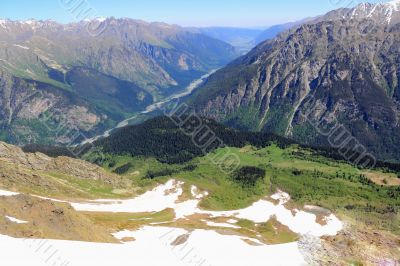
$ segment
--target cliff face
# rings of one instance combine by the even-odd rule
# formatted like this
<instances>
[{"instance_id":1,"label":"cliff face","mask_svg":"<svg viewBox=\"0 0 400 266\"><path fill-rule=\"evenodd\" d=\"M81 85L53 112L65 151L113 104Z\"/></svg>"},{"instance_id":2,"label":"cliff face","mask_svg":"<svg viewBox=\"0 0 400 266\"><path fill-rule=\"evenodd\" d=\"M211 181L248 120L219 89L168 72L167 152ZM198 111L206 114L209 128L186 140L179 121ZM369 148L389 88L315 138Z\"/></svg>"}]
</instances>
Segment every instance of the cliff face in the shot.
<instances>
[{"instance_id":1,"label":"cliff face","mask_svg":"<svg viewBox=\"0 0 400 266\"><path fill-rule=\"evenodd\" d=\"M400 28L398 22L398 9L386 9L379 5L368 5L363 17L358 10L363 10L362 5L354 9L345 9L330 13L323 17L285 33L273 40L263 43L249 53L213 75L189 100L202 115L213 117L230 125L245 129L270 131L292 137L308 144L327 145L326 137L318 133L318 127L329 127L339 123L344 125L347 130L380 159L400 159L399 154L400 134L398 121L400 116L399 107L400 89L399 85L400 65ZM389 21L387 10L393 10ZM312 107L309 102L318 103ZM307 119L301 114L307 114Z\"/></svg>"}]
</instances>

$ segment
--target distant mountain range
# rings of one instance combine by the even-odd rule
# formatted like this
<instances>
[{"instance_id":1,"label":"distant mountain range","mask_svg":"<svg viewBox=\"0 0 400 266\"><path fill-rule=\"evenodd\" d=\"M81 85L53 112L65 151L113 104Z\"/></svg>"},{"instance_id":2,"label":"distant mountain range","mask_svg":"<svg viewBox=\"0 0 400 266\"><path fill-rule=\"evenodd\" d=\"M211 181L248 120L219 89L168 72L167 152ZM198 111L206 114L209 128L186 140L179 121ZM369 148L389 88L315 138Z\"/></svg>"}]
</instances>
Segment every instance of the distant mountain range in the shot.
<instances>
[{"instance_id":1,"label":"distant mountain range","mask_svg":"<svg viewBox=\"0 0 400 266\"><path fill-rule=\"evenodd\" d=\"M89 135L99 132L119 122L129 115L142 110L156 100L162 99L183 89L191 82L208 72L223 66L238 56L236 49L229 44L202 34L177 26L160 23L150 23L129 19L121 19L107 18L63 25L52 21L22 21L0 20L0 103L1 139L15 143L28 142L55 142L68 143L72 139L57 128L50 128L48 124L61 124L63 128L75 129L79 132ZM94 24L102 30L96 37L87 29ZM43 114L50 118L42 119Z\"/></svg>"},{"instance_id":2,"label":"distant mountain range","mask_svg":"<svg viewBox=\"0 0 400 266\"><path fill-rule=\"evenodd\" d=\"M268 27L265 29L237 28L231 27L219 27L197 28L193 30L203 34L207 35L211 37L225 42L230 44L236 48L241 54L247 53L257 45L267 40L274 38L279 34L293 27L302 23L306 22L308 20L302 20L302 21L279 24Z\"/></svg>"},{"instance_id":3,"label":"distant mountain range","mask_svg":"<svg viewBox=\"0 0 400 266\"><path fill-rule=\"evenodd\" d=\"M399 124L400 112L400 0L383 4L361 4L354 8L339 9L287 31L276 38L262 43L246 55L233 62L210 77L188 100L200 114L222 121L228 125L243 129L272 132L290 137L307 144L325 146L330 145L325 135L321 135L316 127L331 128L338 124L343 125L348 133L354 137L379 159L400 160L400 128ZM314 102L318 108L311 107L310 102ZM308 115L306 120L304 114Z\"/></svg>"},{"instance_id":4,"label":"distant mountain range","mask_svg":"<svg viewBox=\"0 0 400 266\"><path fill-rule=\"evenodd\" d=\"M236 28L232 27L210 27L206 28L198 28L193 30L211 37L225 42L230 44L238 49L240 53L244 54L248 52L253 48L254 48L256 44L256 40L260 39L264 31L265 30L259 29Z\"/></svg>"}]
</instances>

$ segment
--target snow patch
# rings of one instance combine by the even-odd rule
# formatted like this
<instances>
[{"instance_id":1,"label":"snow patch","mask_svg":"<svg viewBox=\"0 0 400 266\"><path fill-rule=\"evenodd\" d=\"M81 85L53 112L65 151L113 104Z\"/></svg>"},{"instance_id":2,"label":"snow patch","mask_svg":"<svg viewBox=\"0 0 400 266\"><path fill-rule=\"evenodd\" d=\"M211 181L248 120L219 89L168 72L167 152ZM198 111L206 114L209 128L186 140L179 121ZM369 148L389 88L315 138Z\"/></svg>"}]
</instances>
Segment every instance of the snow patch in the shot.
<instances>
[{"instance_id":1,"label":"snow patch","mask_svg":"<svg viewBox=\"0 0 400 266\"><path fill-rule=\"evenodd\" d=\"M12 45L14 46L22 49L28 50L31 48L24 46L16 44Z\"/></svg>"},{"instance_id":2,"label":"snow patch","mask_svg":"<svg viewBox=\"0 0 400 266\"><path fill-rule=\"evenodd\" d=\"M207 191L203 192L200 192L198 188L196 186L192 185L191 188L191 193L193 197L197 199L201 199L205 197L206 196L208 196L208 192Z\"/></svg>"},{"instance_id":3,"label":"snow patch","mask_svg":"<svg viewBox=\"0 0 400 266\"><path fill-rule=\"evenodd\" d=\"M335 235L343 228L342 222L338 219L333 214L325 219L327 225L322 225L317 222L317 217L315 214L305 211L287 209L284 205L290 200L290 196L286 192L279 191L270 197L280 202L276 205L270 201L263 199L258 201L246 208L238 210L226 211L208 211L202 210L198 207L200 200L198 199L178 202L179 197L183 192L182 185L185 183L174 180L170 180L165 185L161 185L150 191L133 199L125 200L98 200L85 203L79 203L69 202L77 211L102 212L123 212L127 213L144 212L159 212L171 207L175 212L175 220L182 219L195 214L203 214L208 215L214 218L221 217L228 217L232 219L246 219L258 223L268 222L272 217L276 217L277 221L284 225L288 226L291 231L302 235L309 234L314 236Z\"/></svg>"},{"instance_id":4,"label":"snow patch","mask_svg":"<svg viewBox=\"0 0 400 266\"><path fill-rule=\"evenodd\" d=\"M228 223L219 223L208 221L204 221L208 226L215 227L224 227L229 228L238 229L242 228L240 226L236 226Z\"/></svg>"},{"instance_id":5,"label":"snow patch","mask_svg":"<svg viewBox=\"0 0 400 266\"><path fill-rule=\"evenodd\" d=\"M129 266L133 261L142 266L165 265L184 266L194 258L205 261L204 265L245 265L259 266L264 265L267 260L269 265L304 265L305 263L297 242L275 245L266 245L255 239L241 237L234 235L223 235L211 230L194 229L185 243L177 248L171 244L179 237L188 233L185 229L162 227L162 223L145 226L136 231L126 230L112 234L118 239L133 237L135 241L118 244L109 244L48 240L41 241L53 249L59 251L59 256L71 265L87 265L88 260L93 265L104 266L112 264L116 261L122 266ZM204 214L213 217L226 217L230 219L225 223L220 223L203 220L209 227L223 227L235 229L241 228L236 225L239 219L246 219L258 223L264 223L274 217L281 223L289 227L293 232L304 235L308 234L313 236L336 235L343 227L342 223L332 214L323 218L327 225L318 224L316 215L306 211L287 209L284 205L290 200L290 196L281 190L270 197L280 202L277 204L265 199L260 200L247 208L230 211L207 211L199 209L200 198L181 202L177 201L183 193L182 187L184 183L175 180L171 180L135 198L126 200L99 200L81 203L70 203L76 210L83 211L108 212L156 212L170 208L174 209L176 219L184 219L191 215L198 214ZM47 265L46 260L41 258L35 250L39 240L23 239L17 239L0 235L0 250L2 250L2 262L6 265ZM196 198L199 194L197 188L193 186L190 191ZM0 190L0 194L9 196L19 194ZM11 221L21 223L27 222L11 217L6 217ZM148 250L154 252L158 256L148 256ZM260 245L251 245L243 240L248 240ZM26 256L16 256L16 252L26 254ZM188 262L184 257L189 251Z\"/></svg>"},{"instance_id":6,"label":"snow patch","mask_svg":"<svg viewBox=\"0 0 400 266\"><path fill-rule=\"evenodd\" d=\"M7 20L1 19L0 20L0 27L5 28L3 29L7 29Z\"/></svg>"},{"instance_id":7,"label":"snow patch","mask_svg":"<svg viewBox=\"0 0 400 266\"><path fill-rule=\"evenodd\" d=\"M12 192L3 190L0 190L0 196L12 196L19 195L19 193Z\"/></svg>"},{"instance_id":8,"label":"snow patch","mask_svg":"<svg viewBox=\"0 0 400 266\"><path fill-rule=\"evenodd\" d=\"M107 20L107 18L105 17L100 17L95 19L97 20L95 21L102 22L103 22Z\"/></svg>"},{"instance_id":9,"label":"snow patch","mask_svg":"<svg viewBox=\"0 0 400 266\"><path fill-rule=\"evenodd\" d=\"M152 227L146 226L135 232L124 231L116 234L119 238L128 237L134 237L136 241L119 244L89 243L72 241L19 239L0 235L0 249L2 253L1 262L5 265L33 265L37 266L58 265L74 265L79 266L90 265L105 266L114 265L117 261L119 266L131 266L133 262L141 266L168 265L180 266L189 265L221 265L240 266L244 265L261 266L267 264L272 266L285 265L306 265L296 243L277 245L270 245L252 246L244 242L240 237L221 235L215 232L206 230L194 230L184 245L177 247L170 244L180 236L187 234L187 230L164 227ZM57 256L50 256L56 252Z\"/></svg>"},{"instance_id":10,"label":"snow patch","mask_svg":"<svg viewBox=\"0 0 400 266\"><path fill-rule=\"evenodd\" d=\"M29 222L21 220L20 220L16 218L9 216L5 216L9 221L19 224L25 224Z\"/></svg>"},{"instance_id":11,"label":"snow patch","mask_svg":"<svg viewBox=\"0 0 400 266\"><path fill-rule=\"evenodd\" d=\"M76 203L72 202L70 203L77 211L102 212L159 212L168 208L173 208L177 205L175 203L183 192L181 185L184 183L173 180L169 180L165 185L161 185L150 191L136 198L127 200L106 200L102 199L85 203Z\"/></svg>"},{"instance_id":12,"label":"snow patch","mask_svg":"<svg viewBox=\"0 0 400 266\"><path fill-rule=\"evenodd\" d=\"M290 195L286 193L279 190L277 193L271 196L272 199L279 200L279 204L283 205L290 201Z\"/></svg>"}]
</instances>

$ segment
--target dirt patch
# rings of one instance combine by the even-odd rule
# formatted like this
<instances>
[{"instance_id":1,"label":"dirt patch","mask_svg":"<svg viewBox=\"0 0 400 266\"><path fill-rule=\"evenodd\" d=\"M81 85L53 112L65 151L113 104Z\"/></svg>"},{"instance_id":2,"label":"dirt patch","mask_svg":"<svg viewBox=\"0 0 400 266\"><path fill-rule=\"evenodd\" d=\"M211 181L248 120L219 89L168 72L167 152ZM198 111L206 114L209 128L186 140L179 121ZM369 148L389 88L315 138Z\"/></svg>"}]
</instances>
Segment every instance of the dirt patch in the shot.
<instances>
[{"instance_id":1,"label":"dirt patch","mask_svg":"<svg viewBox=\"0 0 400 266\"><path fill-rule=\"evenodd\" d=\"M307 205L303 207L304 212L305 211L313 214L316 215L316 223L317 223L323 226L327 225L327 217L332 214L330 210L317 206L315 206Z\"/></svg>"},{"instance_id":2,"label":"dirt patch","mask_svg":"<svg viewBox=\"0 0 400 266\"><path fill-rule=\"evenodd\" d=\"M190 234L185 234L180 236L179 236L170 244L173 246L178 246L183 244L187 242L190 236Z\"/></svg>"},{"instance_id":3,"label":"dirt patch","mask_svg":"<svg viewBox=\"0 0 400 266\"><path fill-rule=\"evenodd\" d=\"M386 186L400 186L400 178L398 178L395 174L391 174L387 173L387 174L372 172L364 172L363 174L369 179L376 184Z\"/></svg>"},{"instance_id":4,"label":"dirt patch","mask_svg":"<svg viewBox=\"0 0 400 266\"><path fill-rule=\"evenodd\" d=\"M327 220L327 217L323 215L317 215L316 218L316 223L320 224L322 226L326 226L328 224L326 218Z\"/></svg>"},{"instance_id":5,"label":"dirt patch","mask_svg":"<svg viewBox=\"0 0 400 266\"><path fill-rule=\"evenodd\" d=\"M118 241L112 236L110 231L104 227L93 224L87 217L77 212L68 204L49 201L21 194L16 196L8 197L0 197L0 233L6 235L18 238L41 238L95 242L118 243ZM19 224L6 219L5 216L10 216L23 221L28 223Z\"/></svg>"},{"instance_id":6,"label":"dirt patch","mask_svg":"<svg viewBox=\"0 0 400 266\"><path fill-rule=\"evenodd\" d=\"M250 239L243 239L242 237L242 241L243 241L249 245L254 246L263 246L263 245L254 241Z\"/></svg>"},{"instance_id":7,"label":"dirt patch","mask_svg":"<svg viewBox=\"0 0 400 266\"><path fill-rule=\"evenodd\" d=\"M193 198L193 196L191 194L191 189L190 185L185 183L185 184L182 185L182 189L183 191L181 195L180 194L176 202L177 203L182 203L186 201L194 199Z\"/></svg>"},{"instance_id":8,"label":"dirt patch","mask_svg":"<svg viewBox=\"0 0 400 266\"><path fill-rule=\"evenodd\" d=\"M164 194L166 196L167 196L177 193L179 189L179 186L178 181L175 181L173 185L174 185L174 187L165 191Z\"/></svg>"},{"instance_id":9,"label":"dirt patch","mask_svg":"<svg viewBox=\"0 0 400 266\"><path fill-rule=\"evenodd\" d=\"M132 231L137 230L141 227L147 225L160 224L171 221L175 218L175 214L173 209L166 209L162 211L154 213L115 213L93 212L80 212L84 215L95 224L107 228L112 231L115 232L126 230Z\"/></svg>"},{"instance_id":10,"label":"dirt patch","mask_svg":"<svg viewBox=\"0 0 400 266\"><path fill-rule=\"evenodd\" d=\"M133 237L125 237L120 240L123 242L133 242L137 240Z\"/></svg>"},{"instance_id":11,"label":"dirt patch","mask_svg":"<svg viewBox=\"0 0 400 266\"><path fill-rule=\"evenodd\" d=\"M353 263L355 265L377 265L398 265L400 258L400 252L399 248L400 244L400 237L389 232L380 231L372 228L365 227L361 227L358 225L349 225L337 235L332 237L322 237L322 241L324 252L318 256L324 255L320 258L320 262L331 260L336 261L340 258L343 264ZM335 256L331 257L333 253Z\"/></svg>"}]
</instances>

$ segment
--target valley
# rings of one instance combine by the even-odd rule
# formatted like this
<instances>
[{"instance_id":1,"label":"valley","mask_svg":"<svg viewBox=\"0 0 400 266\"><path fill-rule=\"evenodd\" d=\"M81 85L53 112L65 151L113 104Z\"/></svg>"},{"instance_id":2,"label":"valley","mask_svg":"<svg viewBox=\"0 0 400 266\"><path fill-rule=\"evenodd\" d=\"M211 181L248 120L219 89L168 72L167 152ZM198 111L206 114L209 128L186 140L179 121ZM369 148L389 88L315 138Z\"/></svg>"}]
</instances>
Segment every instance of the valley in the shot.
<instances>
[{"instance_id":1,"label":"valley","mask_svg":"<svg viewBox=\"0 0 400 266\"><path fill-rule=\"evenodd\" d=\"M130 122L137 123L138 120L141 121L137 118L141 115L145 115L151 113L157 113L162 107L175 100L179 101L183 97L189 95L197 88L211 75L217 71L212 69L212 71L202 76L198 79L193 81L186 87L184 91L174 94L161 101L152 104L146 107L144 111L140 112L140 113L128 118L123 121L118 123L116 127L109 129L102 134L83 141L81 145L92 143L97 140L101 138L109 137L112 132L120 128L128 126Z\"/></svg>"},{"instance_id":2,"label":"valley","mask_svg":"<svg viewBox=\"0 0 400 266\"><path fill-rule=\"evenodd\" d=\"M78 23L62 24L52 21L33 20L29 23L22 21L5 20L0 28L0 50L1 104L0 113L2 133L0 138L8 142L18 144L32 143L68 145L76 144L82 141L82 137L75 139L72 135L83 135L90 138L115 126L122 121L145 110L147 106L162 101L182 92L194 81L213 70L221 67L239 55L234 47L221 41L179 26L160 23L149 23L137 20L110 18L96 22L107 27L100 36L93 36L86 30L92 21L82 21ZM59 126L66 129L60 133Z\"/></svg>"},{"instance_id":3,"label":"valley","mask_svg":"<svg viewBox=\"0 0 400 266\"><path fill-rule=\"evenodd\" d=\"M400 0L384 0L367 3L334 3L330 1L236 1L158 1L136 2L117 0L112 4L101 0L73 1L56 6L49 0L35 2L15 0L0 5L0 33L0 265L15 266L110 266L243 266L399 266L400 259Z\"/></svg>"}]
</instances>

